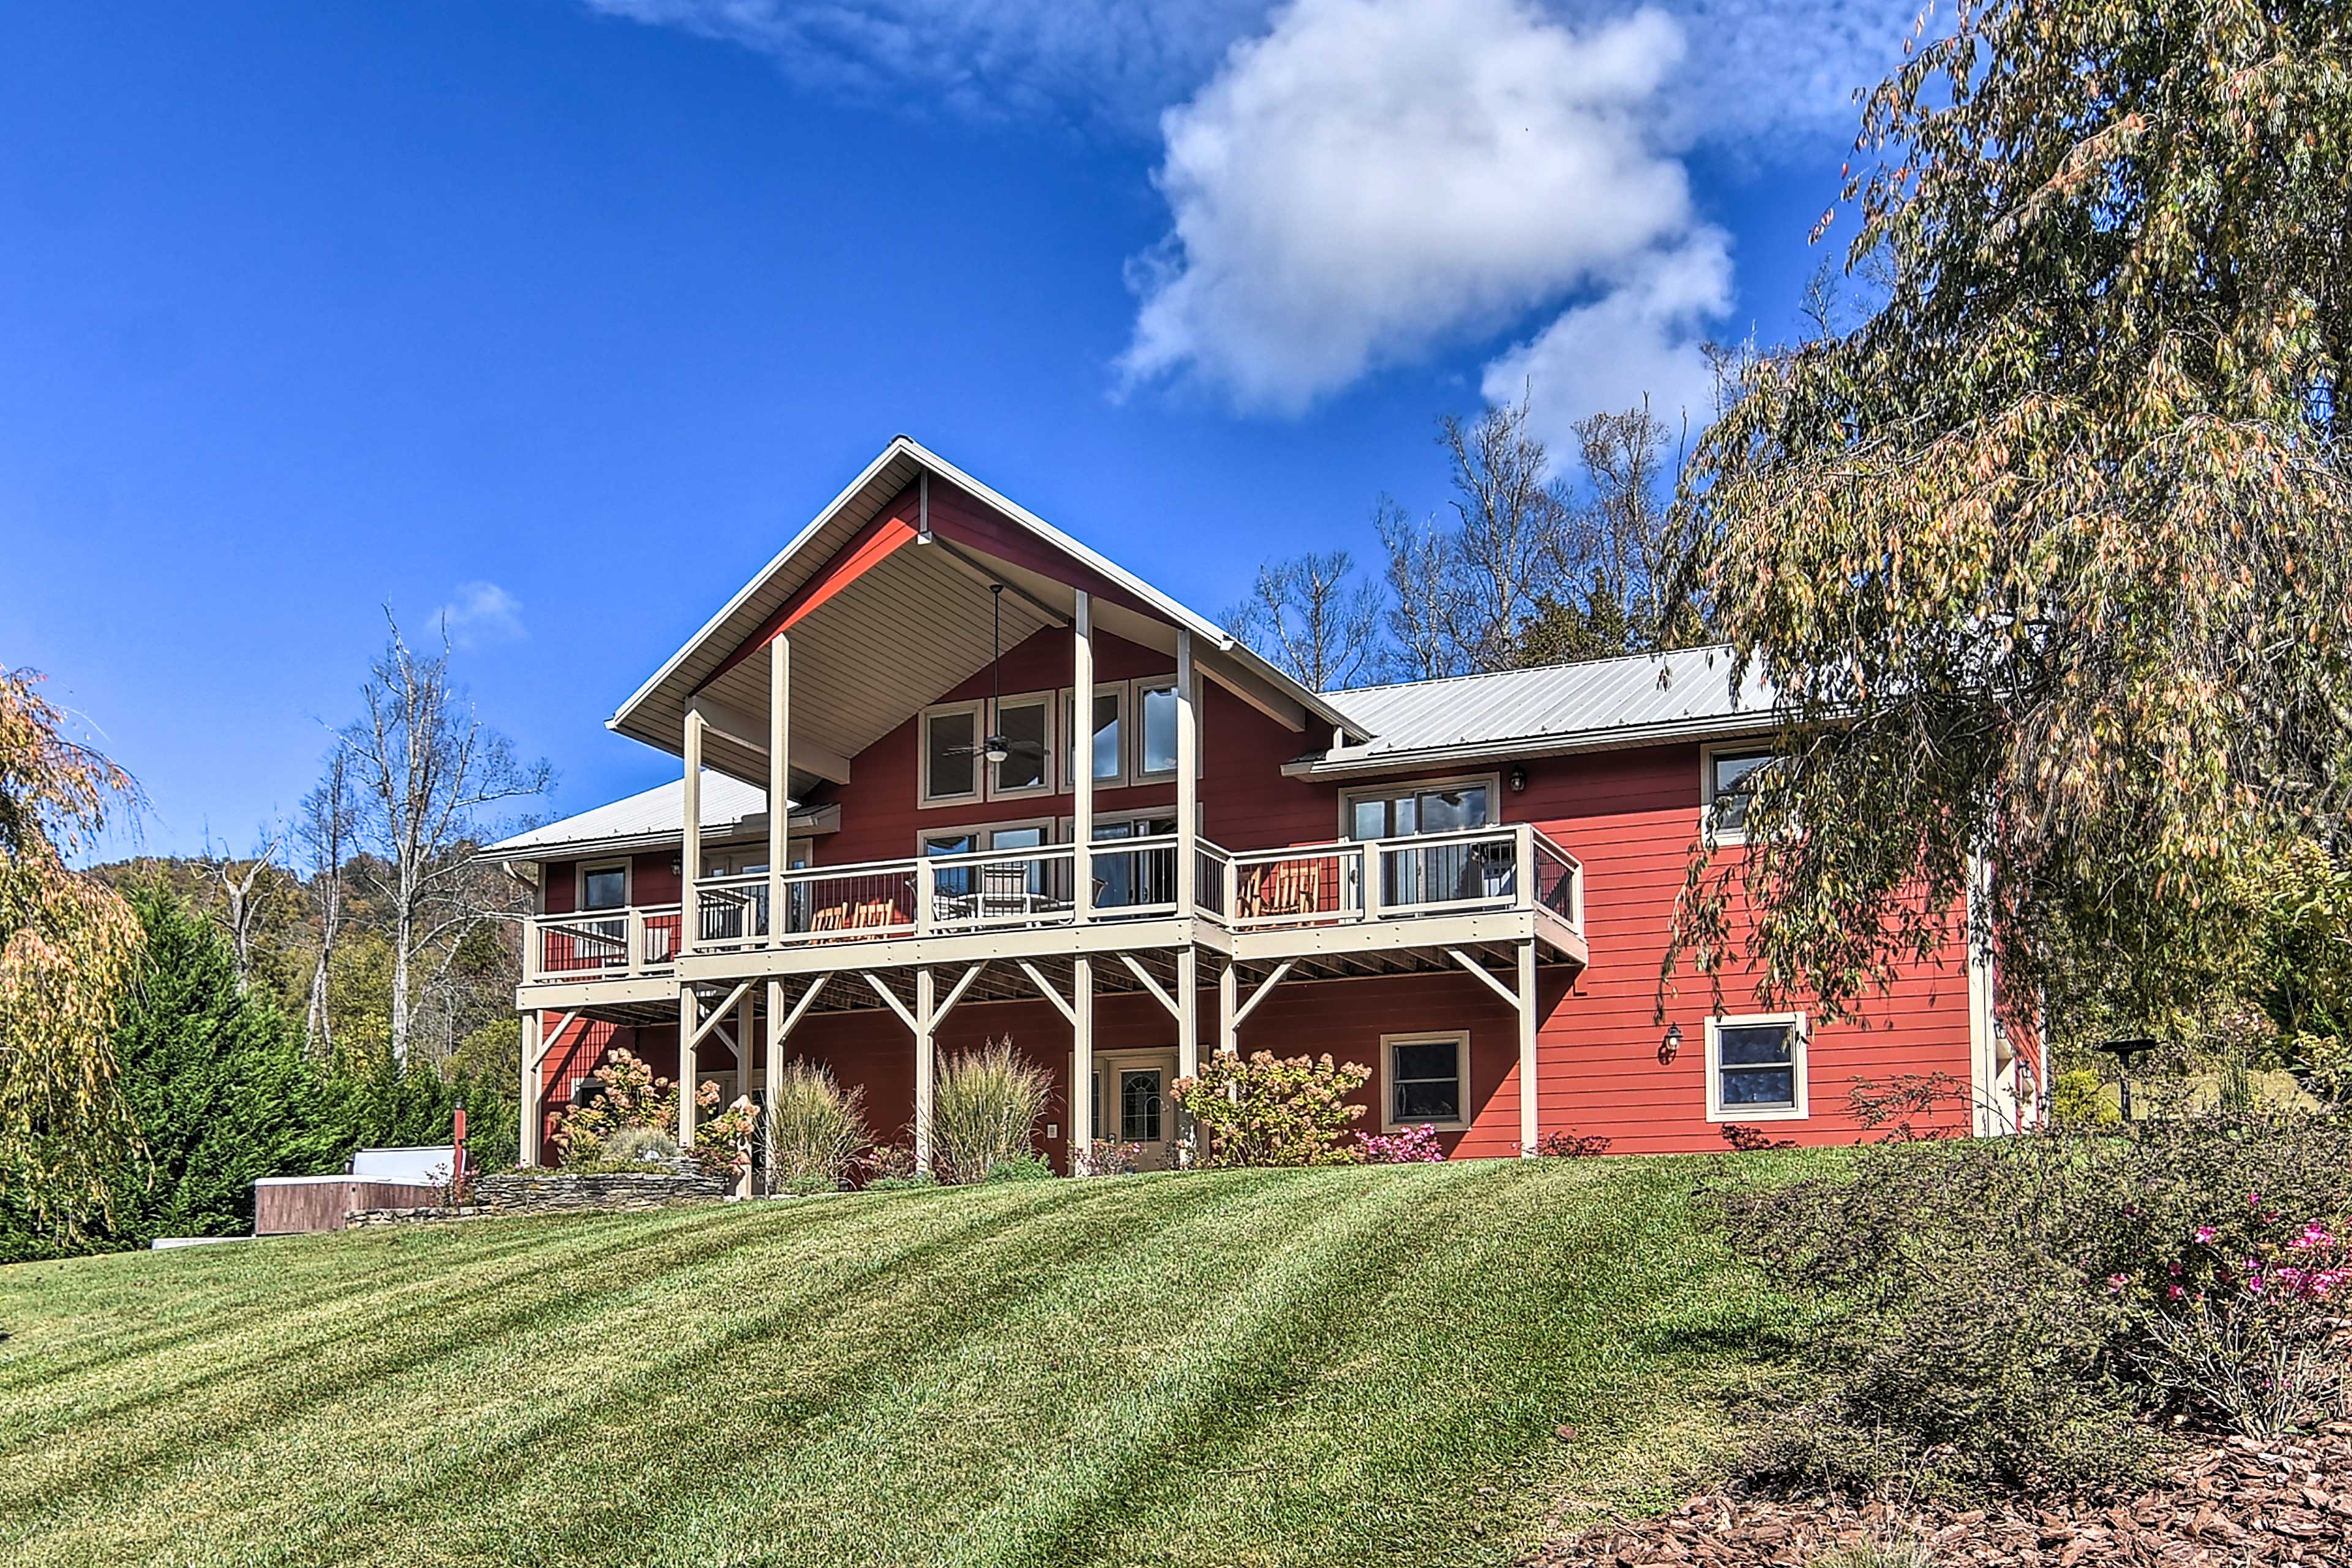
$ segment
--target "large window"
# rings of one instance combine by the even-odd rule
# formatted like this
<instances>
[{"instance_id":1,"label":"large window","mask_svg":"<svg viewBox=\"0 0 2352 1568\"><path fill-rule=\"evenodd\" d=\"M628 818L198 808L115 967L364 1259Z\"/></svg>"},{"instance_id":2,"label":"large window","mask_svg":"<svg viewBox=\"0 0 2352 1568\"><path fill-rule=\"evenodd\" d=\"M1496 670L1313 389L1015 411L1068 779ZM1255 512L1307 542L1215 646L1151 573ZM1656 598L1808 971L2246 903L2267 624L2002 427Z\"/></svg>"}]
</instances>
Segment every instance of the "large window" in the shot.
<instances>
[{"instance_id":1,"label":"large window","mask_svg":"<svg viewBox=\"0 0 2352 1568\"><path fill-rule=\"evenodd\" d=\"M1349 795L1347 806L1349 837L1357 840L1408 837L1483 827L1493 824L1494 781L1490 778L1401 786L1396 789Z\"/></svg>"},{"instance_id":2,"label":"large window","mask_svg":"<svg viewBox=\"0 0 2352 1568\"><path fill-rule=\"evenodd\" d=\"M1045 694L1000 700L992 733L1006 742L1006 760L992 765L991 798L1006 798L1045 794L1052 788L1049 770L1052 700Z\"/></svg>"},{"instance_id":3,"label":"large window","mask_svg":"<svg viewBox=\"0 0 2352 1568\"><path fill-rule=\"evenodd\" d=\"M1727 1121L1801 1118L1807 1114L1804 1019L1795 1014L1717 1018L1708 1023L1708 1113L1710 1120Z\"/></svg>"},{"instance_id":4,"label":"large window","mask_svg":"<svg viewBox=\"0 0 2352 1568\"><path fill-rule=\"evenodd\" d=\"M1468 1035L1460 1031L1434 1034L1386 1036L1381 1038L1386 1072L1384 1097L1384 1126L1390 1130L1426 1124L1455 1128L1466 1124Z\"/></svg>"},{"instance_id":5,"label":"large window","mask_svg":"<svg viewBox=\"0 0 2352 1568\"><path fill-rule=\"evenodd\" d=\"M1093 778L1097 784L1119 784L1125 778L1123 752L1126 686L1098 687L1093 696L1090 753ZM1070 721L1071 704L1066 692L1061 708L1072 739L1062 746L1064 767L1063 787L1068 788L1076 778L1076 765L1071 757L1071 746L1079 726Z\"/></svg>"},{"instance_id":6,"label":"large window","mask_svg":"<svg viewBox=\"0 0 2352 1568\"><path fill-rule=\"evenodd\" d=\"M582 868L577 908L584 911L625 909L628 903L628 869L625 862Z\"/></svg>"},{"instance_id":7,"label":"large window","mask_svg":"<svg viewBox=\"0 0 2352 1568\"><path fill-rule=\"evenodd\" d=\"M1171 774L1176 767L1178 719L1175 681L1170 679L1162 682L1139 681L1136 686L1136 705L1138 711L1138 752L1135 767L1139 778Z\"/></svg>"},{"instance_id":8,"label":"large window","mask_svg":"<svg viewBox=\"0 0 2352 1568\"><path fill-rule=\"evenodd\" d=\"M1705 754L1705 826L1717 841L1737 842L1744 838L1750 800L1765 769L1772 763L1773 753L1768 750L1708 750Z\"/></svg>"},{"instance_id":9,"label":"large window","mask_svg":"<svg viewBox=\"0 0 2352 1568\"><path fill-rule=\"evenodd\" d=\"M1425 846L1405 846L1381 851L1381 901L1388 907L1482 903L1512 897L1516 870L1508 846L1477 840L1455 840ZM1411 838L1493 826L1496 781L1490 777L1436 782L1352 794L1344 799L1348 837L1357 840Z\"/></svg>"},{"instance_id":10,"label":"large window","mask_svg":"<svg viewBox=\"0 0 2352 1568\"><path fill-rule=\"evenodd\" d=\"M921 803L926 805L977 799L980 794L979 753L982 738L980 731L983 704L970 701L925 710L920 723Z\"/></svg>"}]
</instances>

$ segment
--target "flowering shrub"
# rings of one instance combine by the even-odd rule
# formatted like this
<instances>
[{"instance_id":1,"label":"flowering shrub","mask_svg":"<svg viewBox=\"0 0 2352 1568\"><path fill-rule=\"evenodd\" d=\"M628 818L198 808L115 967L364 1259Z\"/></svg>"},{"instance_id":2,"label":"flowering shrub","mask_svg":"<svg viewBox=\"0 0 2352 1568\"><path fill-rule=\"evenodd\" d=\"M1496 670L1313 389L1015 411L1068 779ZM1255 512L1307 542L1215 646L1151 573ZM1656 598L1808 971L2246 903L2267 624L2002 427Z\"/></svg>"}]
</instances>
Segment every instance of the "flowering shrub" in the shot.
<instances>
[{"instance_id":1,"label":"flowering shrub","mask_svg":"<svg viewBox=\"0 0 2352 1568\"><path fill-rule=\"evenodd\" d=\"M1073 1174L1079 1176L1103 1176L1133 1174L1139 1170L1143 1149L1139 1143L1097 1141L1076 1161Z\"/></svg>"},{"instance_id":2,"label":"flowering shrub","mask_svg":"<svg viewBox=\"0 0 2352 1568\"><path fill-rule=\"evenodd\" d=\"M593 1074L603 1089L586 1104L569 1108L559 1116L553 1137L563 1165L594 1164L607 1157L606 1142L625 1127L667 1132L678 1123L678 1089L669 1079L658 1078L643 1059L623 1047L610 1051Z\"/></svg>"},{"instance_id":3,"label":"flowering shrub","mask_svg":"<svg viewBox=\"0 0 2352 1568\"><path fill-rule=\"evenodd\" d=\"M751 1168L753 1147L761 1132L761 1108L747 1097L740 1097L723 1110L717 1110L719 1090L715 1083L704 1082L696 1093L698 1114L695 1131L693 1155L705 1173L730 1184L740 1182Z\"/></svg>"},{"instance_id":4,"label":"flowering shrub","mask_svg":"<svg viewBox=\"0 0 2352 1568\"><path fill-rule=\"evenodd\" d=\"M1365 1163L1405 1163L1443 1162L1447 1157L1439 1143L1435 1128L1428 1123L1383 1135L1357 1134L1357 1153Z\"/></svg>"},{"instance_id":5,"label":"flowering shrub","mask_svg":"<svg viewBox=\"0 0 2352 1568\"><path fill-rule=\"evenodd\" d=\"M2145 1306L2152 1351L2143 1356L2158 1382L2176 1395L2221 1415L2245 1436L2273 1437L2347 1411L2347 1313L2352 1313L2352 1259L2340 1221L2287 1219L2252 1192L2244 1210L2199 1225L2180 1245L2140 1270L2110 1274L2105 1288Z\"/></svg>"},{"instance_id":6,"label":"flowering shrub","mask_svg":"<svg viewBox=\"0 0 2352 1568\"><path fill-rule=\"evenodd\" d=\"M1370 1080L1370 1068L1358 1062L1339 1063L1329 1055L1280 1058L1262 1050L1245 1059L1220 1055L1205 1062L1197 1077L1180 1079L1171 1087L1171 1097L1191 1117L1205 1141L1202 1162L1210 1167L1328 1165L1358 1163L1360 1150L1342 1138L1367 1108L1348 1099Z\"/></svg>"},{"instance_id":7,"label":"flowering shrub","mask_svg":"<svg viewBox=\"0 0 2352 1568\"><path fill-rule=\"evenodd\" d=\"M1586 1158L1605 1155L1613 1141L1603 1135L1582 1135L1569 1131L1558 1131L1543 1136L1535 1146L1533 1153L1544 1157Z\"/></svg>"},{"instance_id":8,"label":"flowering shrub","mask_svg":"<svg viewBox=\"0 0 2352 1568\"><path fill-rule=\"evenodd\" d=\"M1796 1148L1797 1144L1794 1139L1774 1139L1759 1128L1746 1124L1726 1123L1720 1128L1720 1136L1732 1150L1738 1152L1754 1152Z\"/></svg>"}]
</instances>

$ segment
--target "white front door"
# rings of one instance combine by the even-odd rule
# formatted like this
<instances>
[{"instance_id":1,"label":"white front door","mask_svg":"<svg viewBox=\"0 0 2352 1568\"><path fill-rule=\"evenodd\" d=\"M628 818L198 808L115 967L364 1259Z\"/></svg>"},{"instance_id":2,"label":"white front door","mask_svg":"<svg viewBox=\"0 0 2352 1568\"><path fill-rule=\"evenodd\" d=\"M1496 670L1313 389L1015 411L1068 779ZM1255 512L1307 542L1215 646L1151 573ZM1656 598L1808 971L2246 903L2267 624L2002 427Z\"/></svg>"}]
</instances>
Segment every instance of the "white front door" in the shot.
<instances>
[{"instance_id":1,"label":"white front door","mask_svg":"<svg viewBox=\"0 0 2352 1568\"><path fill-rule=\"evenodd\" d=\"M1138 1169L1155 1171L1173 1168L1179 1111L1168 1090L1176 1079L1177 1053L1171 1048L1098 1052L1096 1057L1093 1095L1095 1136L1099 1144L1132 1144L1138 1148Z\"/></svg>"}]
</instances>

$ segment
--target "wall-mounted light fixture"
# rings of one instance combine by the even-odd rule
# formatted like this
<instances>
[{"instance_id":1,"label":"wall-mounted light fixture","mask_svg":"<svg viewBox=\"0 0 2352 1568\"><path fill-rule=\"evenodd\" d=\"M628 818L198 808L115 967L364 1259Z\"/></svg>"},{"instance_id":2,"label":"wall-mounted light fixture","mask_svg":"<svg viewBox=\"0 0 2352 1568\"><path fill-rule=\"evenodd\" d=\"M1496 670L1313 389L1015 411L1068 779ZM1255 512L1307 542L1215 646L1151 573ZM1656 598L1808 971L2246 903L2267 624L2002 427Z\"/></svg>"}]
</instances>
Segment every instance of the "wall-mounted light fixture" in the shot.
<instances>
[{"instance_id":1,"label":"wall-mounted light fixture","mask_svg":"<svg viewBox=\"0 0 2352 1568\"><path fill-rule=\"evenodd\" d=\"M1528 774L1525 767L1514 765L1507 774L1507 785L1512 793L1520 793L1525 790L1528 781Z\"/></svg>"},{"instance_id":2,"label":"wall-mounted light fixture","mask_svg":"<svg viewBox=\"0 0 2352 1568\"><path fill-rule=\"evenodd\" d=\"M1678 1023L1670 1023L1657 1049L1657 1059L1661 1065L1672 1064L1679 1055L1684 1037Z\"/></svg>"}]
</instances>

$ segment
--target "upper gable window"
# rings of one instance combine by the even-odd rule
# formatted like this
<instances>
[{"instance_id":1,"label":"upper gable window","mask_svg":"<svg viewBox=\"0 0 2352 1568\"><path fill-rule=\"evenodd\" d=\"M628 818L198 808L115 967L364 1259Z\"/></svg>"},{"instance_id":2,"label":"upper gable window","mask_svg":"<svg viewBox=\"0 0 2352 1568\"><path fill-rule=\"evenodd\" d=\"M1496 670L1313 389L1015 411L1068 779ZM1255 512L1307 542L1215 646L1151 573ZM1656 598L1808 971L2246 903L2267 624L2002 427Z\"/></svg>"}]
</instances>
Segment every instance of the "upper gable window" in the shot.
<instances>
[{"instance_id":1,"label":"upper gable window","mask_svg":"<svg viewBox=\"0 0 2352 1568\"><path fill-rule=\"evenodd\" d=\"M1704 824L1709 833L1720 842L1735 843L1744 840L1749 806L1764 771L1775 758L1771 750L1710 750L1705 753L1705 792L1706 801Z\"/></svg>"},{"instance_id":2,"label":"upper gable window","mask_svg":"<svg viewBox=\"0 0 2352 1568\"><path fill-rule=\"evenodd\" d=\"M1123 757L1127 686L1121 684L1097 688L1093 695L1090 755L1093 780L1099 784L1120 784L1126 778ZM1075 781L1076 763L1071 759L1071 743L1066 741L1063 749L1065 770L1064 787ZM1072 710L1068 694L1064 693L1063 710L1066 723ZM1071 723L1072 740L1080 726Z\"/></svg>"},{"instance_id":3,"label":"upper gable window","mask_svg":"<svg viewBox=\"0 0 2352 1568\"><path fill-rule=\"evenodd\" d=\"M1051 721L1052 705L1050 696L1041 694L1000 700L992 733L1005 742L1005 760L991 764L990 793L992 798L1005 798L1046 793L1050 789Z\"/></svg>"},{"instance_id":4,"label":"upper gable window","mask_svg":"<svg viewBox=\"0 0 2352 1568\"><path fill-rule=\"evenodd\" d=\"M980 758L982 738L979 731L984 706L977 701L929 709L922 714L920 731L921 804L928 805L974 800L980 797Z\"/></svg>"},{"instance_id":5,"label":"upper gable window","mask_svg":"<svg viewBox=\"0 0 2352 1568\"><path fill-rule=\"evenodd\" d=\"M1172 679L1163 681L1139 681L1136 686L1136 705L1138 711L1138 752L1135 770L1139 778L1172 774L1176 767L1178 718L1175 683Z\"/></svg>"}]
</instances>

